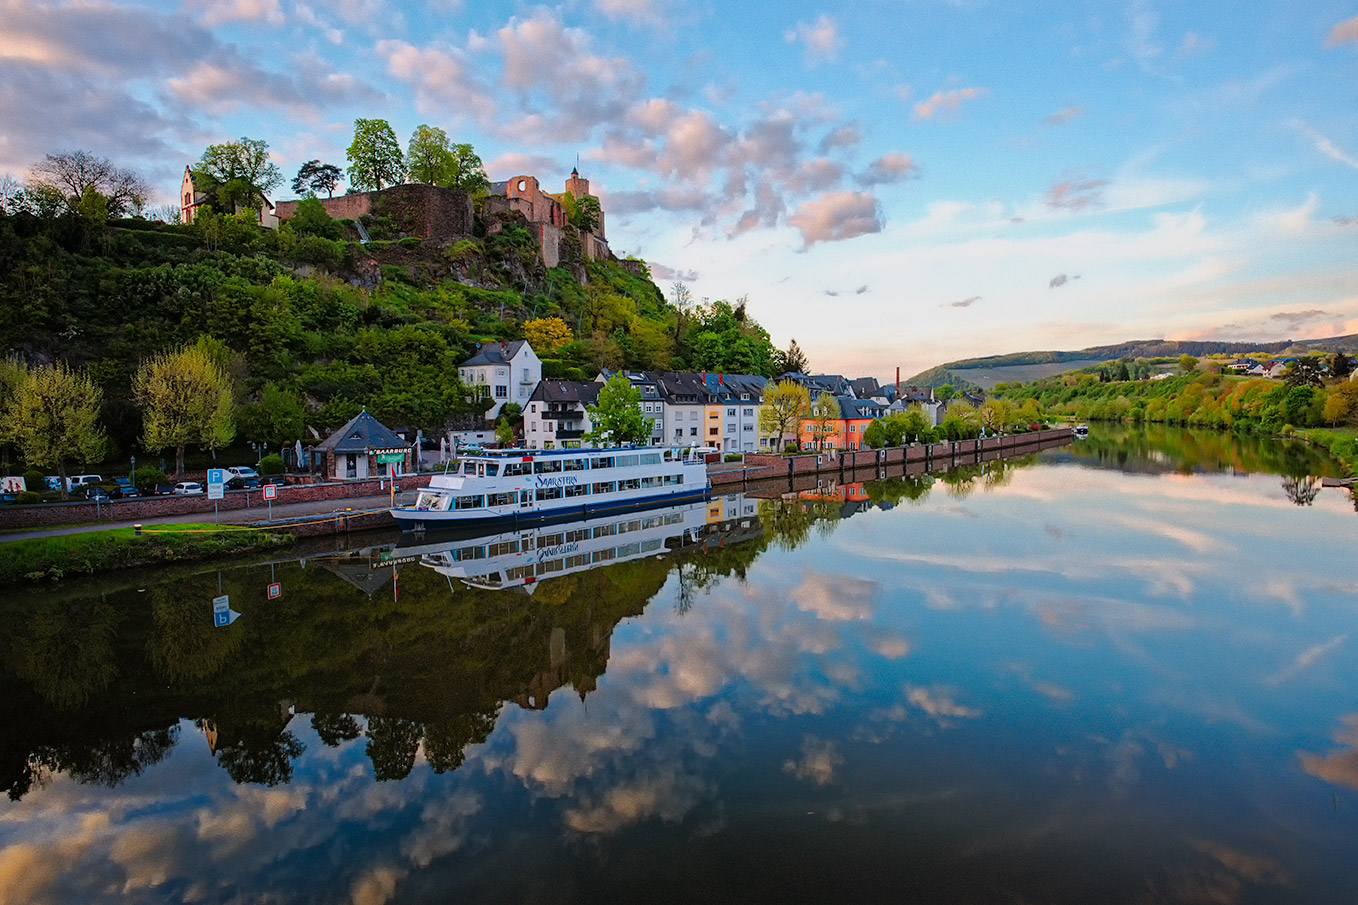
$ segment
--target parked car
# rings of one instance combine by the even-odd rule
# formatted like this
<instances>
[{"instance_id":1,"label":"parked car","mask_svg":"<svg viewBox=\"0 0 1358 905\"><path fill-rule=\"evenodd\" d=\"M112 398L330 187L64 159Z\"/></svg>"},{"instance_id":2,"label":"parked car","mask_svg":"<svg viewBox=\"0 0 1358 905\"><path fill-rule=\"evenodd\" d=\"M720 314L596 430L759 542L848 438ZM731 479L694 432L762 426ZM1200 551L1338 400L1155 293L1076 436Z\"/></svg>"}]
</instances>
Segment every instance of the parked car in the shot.
<instances>
[{"instance_id":1,"label":"parked car","mask_svg":"<svg viewBox=\"0 0 1358 905\"><path fill-rule=\"evenodd\" d=\"M226 469L227 473L234 476L245 478L252 478L259 479L259 474L253 467L247 466L233 466Z\"/></svg>"},{"instance_id":2,"label":"parked car","mask_svg":"<svg viewBox=\"0 0 1358 905\"><path fill-rule=\"evenodd\" d=\"M129 478L115 478L115 487L110 490L110 494L115 498L135 498L141 496L140 492Z\"/></svg>"},{"instance_id":3,"label":"parked car","mask_svg":"<svg viewBox=\"0 0 1358 905\"><path fill-rule=\"evenodd\" d=\"M205 491L202 485L197 482L180 482L173 487L173 494L186 496L203 495Z\"/></svg>"},{"instance_id":4,"label":"parked car","mask_svg":"<svg viewBox=\"0 0 1358 905\"><path fill-rule=\"evenodd\" d=\"M174 493L174 486L167 484L152 484L141 487L141 494L148 496L153 496L170 495Z\"/></svg>"},{"instance_id":5,"label":"parked car","mask_svg":"<svg viewBox=\"0 0 1358 905\"><path fill-rule=\"evenodd\" d=\"M94 484L90 484L74 489L70 495L72 499L84 499L90 501L109 502L112 498L109 491L104 487Z\"/></svg>"},{"instance_id":6,"label":"parked car","mask_svg":"<svg viewBox=\"0 0 1358 905\"><path fill-rule=\"evenodd\" d=\"M266 477L261 479L261 485L287 486L291 483L286 477L277 475Z\"/></svg>"},{"instance_id":7,"label":"parked car","mask_svg":"<svg viewBox=\"0 0 1358 905\"><path fill-rule=\"evenodd\" d=\"M101 484L105 481L100 474L87 474L85 475L76 475L68 477L69 490L73 491L80 487Z\"/></svg>"},{"instance_id":8,"label":"parked car","mask_svg":"<svg viewBox=\"0 0 1358 905\"><path fill-rule=\"evenodd\" d=\"M240 475L236 475L229 478L225 483L226 489L230 490L251 489L259 487L262 481L257 477L253 477Z\"/></svg>"}]
</instances>

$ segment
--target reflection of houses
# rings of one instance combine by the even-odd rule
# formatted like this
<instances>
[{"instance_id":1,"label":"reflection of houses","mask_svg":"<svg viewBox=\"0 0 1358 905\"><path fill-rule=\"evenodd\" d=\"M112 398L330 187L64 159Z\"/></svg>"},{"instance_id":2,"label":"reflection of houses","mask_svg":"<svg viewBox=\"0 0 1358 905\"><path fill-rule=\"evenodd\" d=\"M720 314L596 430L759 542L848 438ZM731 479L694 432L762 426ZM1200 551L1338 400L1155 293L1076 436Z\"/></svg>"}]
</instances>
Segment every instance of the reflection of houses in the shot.
<instances>
[{"instance_id":1,"label":"reflection of houses","mask_svg":"<svg viewBox=\"0 0 1358 905\"><path fill-rule=\"evenodd\" d=\"M414 452L411 445L378 421L364 409L360 414L315 447L315 452L323 456L325 477L335 480L364 479L385 472L384 465L395 464L398 472L408 472L412 470ZM395 459L401 457L392 463L383 460Z\"/></svg>"},{"instance_id":2,"label":"reflection of houses","mask_svg":"<svg viewBox=\"0 0 1358 905\"><path fill-rule=\"evenodd\" d=\"M535 387L542 379L542 362L526 340L509 342L487 343L481 345L477 352L459 366L459 377L469 387L485 386L487 395L496 403L485 414L486 419L495 419L505 403L512 402L525 409Z\"/></svg>"},{"instance_id":3,"label":"reflection of houses","mask_svg":"<svg viewBox=\"0 0 1358 905\"><path fill-rule=\"evenodd\" d=\"M587 407L596 405L603 383L547 379L541 381L533 391L524 414L524 442L528 449L548 449L577 448L581 446L583 436L591 427Z\"/></svg>"}]
</instances>

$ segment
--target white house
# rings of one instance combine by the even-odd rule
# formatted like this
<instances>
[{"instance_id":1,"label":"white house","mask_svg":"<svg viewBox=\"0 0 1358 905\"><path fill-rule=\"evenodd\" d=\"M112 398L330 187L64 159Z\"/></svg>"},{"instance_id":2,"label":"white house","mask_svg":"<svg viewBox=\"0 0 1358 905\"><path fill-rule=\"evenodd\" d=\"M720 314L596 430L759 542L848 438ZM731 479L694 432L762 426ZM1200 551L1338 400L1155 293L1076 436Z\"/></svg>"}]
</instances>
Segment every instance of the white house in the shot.
<instances>
[{"instance_id":1,"label":"white house","mask_svg":"<svg viewBox=\"0 0 1358 905\"><path fill-rule=\"evenodd\" d=\"M476 353L459 366L459 376L467 386L484 385L495 404L486 414L487 419L494 420L505 403L514 402L526 410L534 389L542 379L542 363L527 341L483 343Z\"/></svg>"},{"instance_id":2,"label":"white house","mask_svg":"<svg viewBox=\"0 0 1358 905\"><path fill-rule=\"evenodd\" d=\"M652 432L648 442L652 445L664 445L665 402L660 387L658 375L653 372L613 371L605 369L599 372L595 382L605 384L612 376L622 376L629 380L641 395L641 406L644 417L651 420Z\"/></svg>"}]
</instances>

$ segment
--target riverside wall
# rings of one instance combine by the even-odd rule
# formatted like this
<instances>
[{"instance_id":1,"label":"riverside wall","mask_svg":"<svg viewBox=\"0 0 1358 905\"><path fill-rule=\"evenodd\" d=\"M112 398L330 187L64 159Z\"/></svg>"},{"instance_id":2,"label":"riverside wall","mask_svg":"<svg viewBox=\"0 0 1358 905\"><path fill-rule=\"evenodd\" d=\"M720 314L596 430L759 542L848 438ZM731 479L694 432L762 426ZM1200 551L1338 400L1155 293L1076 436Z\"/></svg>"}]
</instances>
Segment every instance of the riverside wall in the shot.
<instances>
[{"instance_id":1,"label":"riverside wall","mask_svg":"<svg viewBox=\"0 0 1358 905\"><path fill-rule=\"evenodd\" d=\"M843 474L854 470L892 466L940 463L963 464L997 460L1011 455L1024 454L1072 440L1070 429L1052 429L1027 433L958 441L948 441L932 444L914 444L877 450L833 450L792 456L748 454L744 457L744 468L713 472L711 480L714 487L758 481L830 473Z\"/></svg>"},{"instance_id":2,"label":"riverside wall","mask_svg":"<svg viewBox=\"0 0 1358 905\"><path fill-rule=\"evenodd\" d=\"M88 524L100 522L117 523L200 513L209 520L214 510L213 502L203 496L163 496L111 501L107 503L75 502L8 506L0 510L0 529L33 529L75 524ZM377 496L386 492L386 478L303 485L279 486L274 505L339 500ZM269 504L263 498L261 488L248 490L228 491L219 503L220 511L263 509ZM401 476L396 481L402 491L428 486L431 474Z\"/></svg>"}]
</instances>

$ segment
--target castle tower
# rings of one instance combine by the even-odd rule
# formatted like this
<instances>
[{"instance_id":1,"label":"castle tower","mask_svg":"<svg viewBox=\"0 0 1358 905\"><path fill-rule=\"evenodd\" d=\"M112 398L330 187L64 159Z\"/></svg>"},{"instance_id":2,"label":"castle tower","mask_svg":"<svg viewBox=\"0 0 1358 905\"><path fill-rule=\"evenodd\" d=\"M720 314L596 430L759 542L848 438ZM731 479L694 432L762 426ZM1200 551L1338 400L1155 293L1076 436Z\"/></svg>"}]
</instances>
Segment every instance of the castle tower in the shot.
<instances>
[{"instance_id":1,"label":"castle tower","mask_svg":"<svg viewBox=\"0 0 1358 905\"><path fill-rule=\"evenodd\" d=\"M579 177L578 168L573 168L570 176L566 182L566 191L578 200L582 197L590 194L589 180Z\"/></svg>"}]
</instances>

